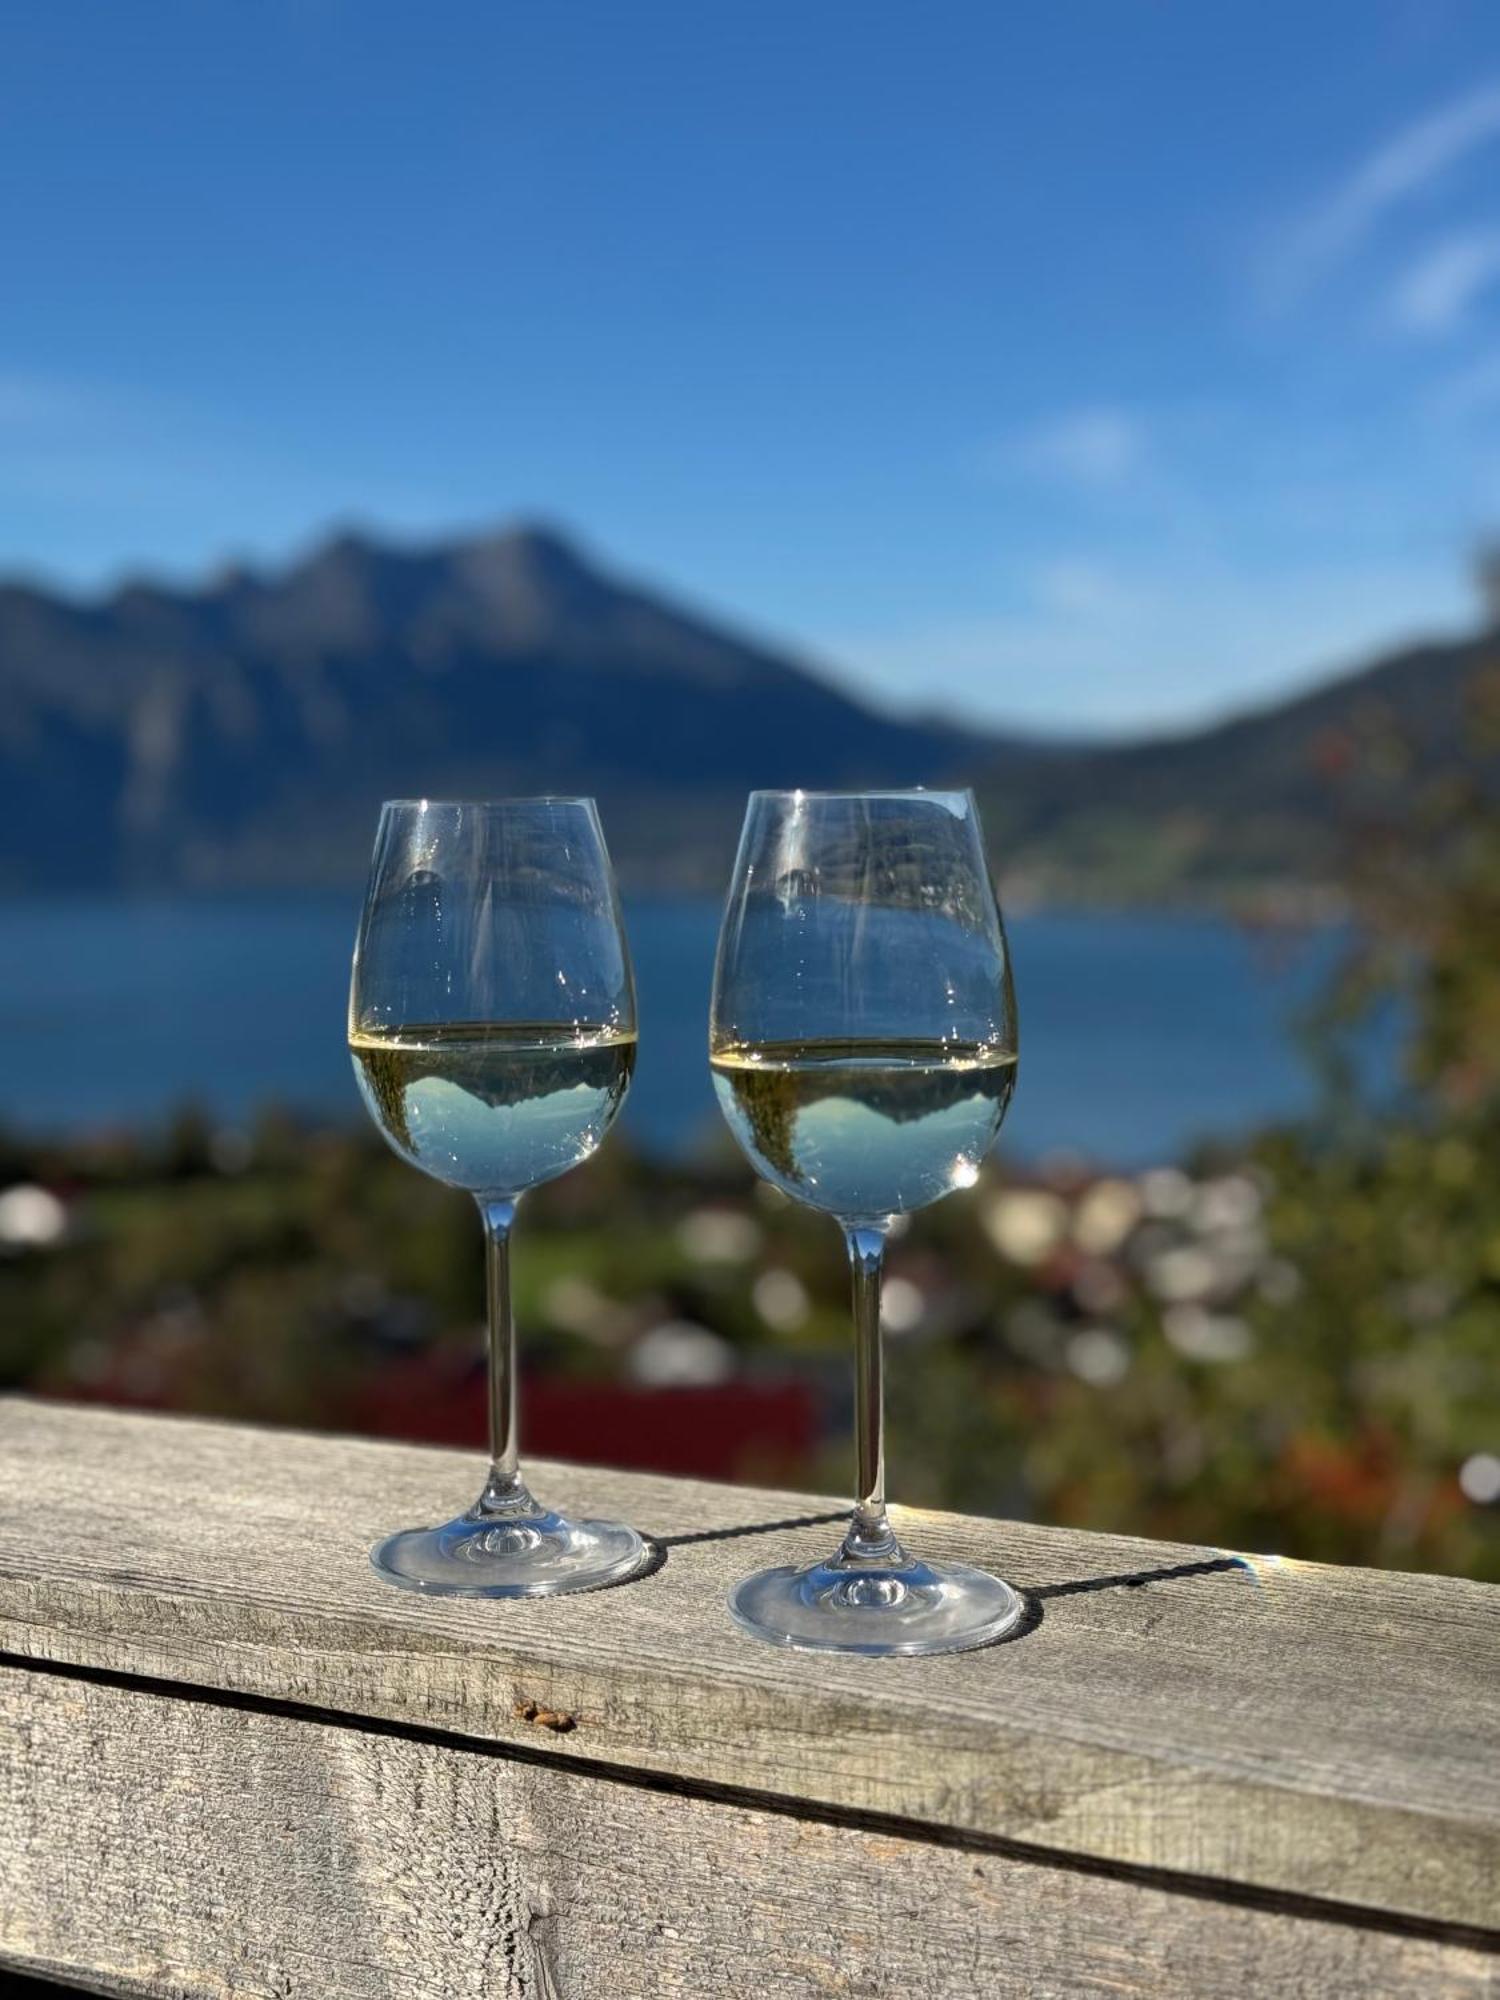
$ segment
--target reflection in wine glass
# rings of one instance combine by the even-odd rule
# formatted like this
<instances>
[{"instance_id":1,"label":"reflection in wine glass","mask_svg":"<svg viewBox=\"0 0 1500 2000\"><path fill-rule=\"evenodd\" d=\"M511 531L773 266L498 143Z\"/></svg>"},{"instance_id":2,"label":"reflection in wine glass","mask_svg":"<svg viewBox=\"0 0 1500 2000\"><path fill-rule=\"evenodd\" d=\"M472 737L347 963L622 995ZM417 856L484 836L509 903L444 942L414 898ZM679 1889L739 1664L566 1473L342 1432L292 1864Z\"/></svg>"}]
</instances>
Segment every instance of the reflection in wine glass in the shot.
<instances>
[{"instance_id":1,"label":"reflection in wine glass","mask_svg":"<svg viewBox=\"0 0 1500 2000\"><path fill-rule=\"evenodd\" d=\"M711 1015L710 1060L716 1092L730 1128L760 1174L793 1198L834 1215L842 1225L852 1266L856 1339L857 1508L842 1547L831 1560L749 1575L731 1592L730 1609L743 1628L778 1645L878 1654L939 1652L981 1645L1015 1628L1024 1605L1012 1586L971 1567L926 1562L905 1552L885 1511L879 1303L885 1238L893 1218L972 1184L1001 1124L1015 1084L1018 1039L1008 954L971 794L915 792L828 794L762 792L751 795L721 934Z\"/></svg>"},{"instance_id":2,"label":"reflection in wine glass","mask_svg":"<svg viewBox=\"0 0 1500 2000\"><path fill-rule=\"evenodd\" d=\"M509 1238L523 1192L577 1166L598 1147L624 1100L636 1056L634 985L615 887L595 809L589 800L537 799L478 802L396 801L383 807L354 961L349 1012L349 1046L366 1106L393 1149L424 1172L477 1198L487 1236L490 1468L481 1496L467 1512L444 1525L394 1533L371 1551L375 1569L395 1585L440 1594L531 1597L621 1580L643 1568L650 1551L634 1529L618 1523L566 1518L536 1502L519 1475L514 1327L509 1284Z\"/></svg>"}]
</instances>

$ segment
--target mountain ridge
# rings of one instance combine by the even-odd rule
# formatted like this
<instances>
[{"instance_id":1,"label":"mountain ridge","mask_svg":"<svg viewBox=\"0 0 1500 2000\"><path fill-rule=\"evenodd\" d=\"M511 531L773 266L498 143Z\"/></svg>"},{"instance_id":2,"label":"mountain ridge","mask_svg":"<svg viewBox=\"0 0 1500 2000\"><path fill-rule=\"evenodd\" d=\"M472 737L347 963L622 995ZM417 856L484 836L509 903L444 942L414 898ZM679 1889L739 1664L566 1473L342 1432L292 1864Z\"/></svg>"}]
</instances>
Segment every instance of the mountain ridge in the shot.
<instances>
[{"instance_id":1,"label":"mountain ridge","mask_svg":"<svg viewBox=\"0 0 1500 2000\"><path fill-rule=\"evenodd\" d=\"M1328 783L1329 748L1375 706L1397 720L1419 759L1445 755L1461 737L1462 688L1497 651L1497 635L1409 646L1268 705L1192 730L1116 743L1072 743L878 709L792 654L609 571L552 524L519 524L494 533L405 546L344 526L280 568L226 567L193 588L132 576L101 597L77 599L28 580L0 581L0 764L13 832L0 858L0 890L26 892L324 887L358 880L381 796L557 791L598 796L622 875L638 884L694 888L723 880L747 789L799 783L811 788L974 783L1001 861L1047 894L1115 899L1325 879L1336 865L1336 808Z\"/></svg>"},{"instance_id":2,"label":"mountain ridge","mask_svg":"<svg viewBox=\"0 0 1500 2000\"><path fill-rule=\"evenodd\" d=\"M233 570L192 591L131 579L105 599L84 603L26 585L0 588L0 772L16 805L0 885L12 891L91 887L183 889L347 882L362 866L375 808L385 794L556 790L593 793L615 808L616 844L633 873L685 878L695 842L722 846L725 804L756 782L866 785L955 776L971 740L962 730L884 718L791 659L599 570L556 533L526 528L407 550L344 531L278 573Z\"/></svg>"}]
</instances>

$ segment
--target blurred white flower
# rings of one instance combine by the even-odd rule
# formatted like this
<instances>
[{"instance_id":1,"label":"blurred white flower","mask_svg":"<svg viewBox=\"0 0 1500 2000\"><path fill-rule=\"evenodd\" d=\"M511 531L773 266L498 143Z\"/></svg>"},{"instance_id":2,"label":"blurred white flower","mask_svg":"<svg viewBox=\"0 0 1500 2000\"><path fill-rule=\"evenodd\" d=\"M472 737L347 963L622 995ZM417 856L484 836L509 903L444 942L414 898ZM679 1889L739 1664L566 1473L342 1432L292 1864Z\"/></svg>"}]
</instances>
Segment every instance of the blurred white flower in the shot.
<instances>
[{"instance_id":1,"label":"blurred white flower","mask_svg":"<svg viewBox=\"0 0 1500 2000\"><path fill-rule=\"evenodd\" d=\"M1215 1260L1222 1272L1228 1266L1236 1266L1243 1276L1249 1276L1265 1256L1267 1247L1264 1235L1258 1223L1217 1229L1200 1235L1199 1240L1203 1247Z\"/></svg>"},{"instance_id":2,"label":"blurred white flower","mask_svg":"<svg viewBox=\"0 0 1500 2000\"><path fill-rule=\"evenodd\" d=\"M1192 1198L1191 1223L1200 1232L1243 1229L1258 1220L1264 1206L1260 1188L1248 1175L1235 1174L1201 1184Z\"/></svg>"},{"instance_id":3,"label":"blurred white flower","mask_svg":"<svg viewBox=\"0 0 1500 2000\"><path fill-rule=\"evenodd\" d=\"M1458 1475L1460 1487L1466 1498L1477 1505L1491 1505L1500 1500L1500 1457L1486 1451L1472 1455L1464 1461Z\"/></svg>"},{"instance_id":4,"label":"blurred white flower","mask_svg":"<svg viewBox=\"0 0 1500 2000\"><path fill-rule=\"evenodd\" d=\"M1163 1317L1163 1329L1168 1342L1186 1358L1204 1362L1231 1362L1245 1358L1253 1347L1253 1335L1245 1321L1235 1316L1212 1313L1195 1304L1181 1304L1169 1308Z\"/></svg>"},{"instance_id":5,"label":"blurred white flower","mask_svg":"<svg viewBox=\"0 0 1500 2000\"><path fill-rule=\"evenodd\" d=\"M1077 1247L1088 1256L1106 1257L1117 1251L1141 1216L1143 1203L1140 1193L1132 1183L1119 1179L1101 1179L1088 1188L1078 1202L1073 1214L1072 1237Z\"/></svg>"},{"instance_id":6,"label":"blurred white flower","mask_svg":"<svg viewBox=\"0 0 1500 2000\"><path fill-rule=\"evenodd\" d=\"M882 1324L888 1333L899 1336L913 1331L920 1325L926 1310L926 1297L917 1285L905 1277L895 1276L886 1280L882 1290L881 1313Z\"/></svg>"},{"instance_id":7,"label":"blurred white flower","mask_svg":"<svg viewBox=\"0 0 1500 2000\"><path fill-rule=\"evenodd\" d=\"M1102 1327L1089 1327L1074 1333L1067 1343L1066 1358L1069 1369L1082 1380L1095 1387L1110 1387L1122 1381L1129 1371L1131 1359L1129 1347L1115 1331Z\"/></svg>"},{"instance_id":8,"label":"blurred white flower","mask_svg":"<svg viewBox=\"0 0 1500 2000\"><path fill-rule=\"evenodd\" d=\"M67 1227L67 1211L63 1203L47 1189L31 1184L18 1184L0 1194L0 1243L17 1247L42 1247L59 1242Z\"/></svg>"},{"instance_id":9,"label":"blurred white flower","mask_svg":"<svg viewBox=\"0 0 1500 2000\"><path fill-rule=\"evenodd\" d=\"M762 1240L760 1227L751 1216L735 1209L704 1207L691 1212L680 1221L676 1233L678 1245L695 1262L748 1262L756 1253Z\"/></svg>"},{"instance_id":10,"label":"blurred white flower","mask_svg":"<svg viewBox=\"0 0 1500 2000\"><path fill-rule=\"evenodd\" d=\"M752 1289L752 1301L760 1317L770 1326L779 1331L791 1331L801 1326L807 1319L811 1306L805 1287L795 1274L783 1268L770 1268L758 1276Z\"/></svg>"},{"instance_id":11,"label":"blurred white flower","mask_svg":"<svg viewBox=\"0 0 1500 2000\"><path fill-rule=\"evenodd\" d=\"M1157 1297L1169 1303L1201 1298L1213 1289L1219 1275L1215 1261L1203 1248L1184 1246L1165 1251L1149 1260L1145 1273L1147 1284Z\"/></svg>"},{"instance_id":12,"label":"blurred white flower","mask_svg":"<svg viewBox=\"0 0 1500 2000\"><path fill-rule=\"evenodd\" d=\"M734 1372L734 1354L729 1344L710 1330L690 1321L670 1321L661 1323L643 1335L630 1350L627 1361L628 1371L637 1382L652 1386L704 1386L728 1381Z\"/></svg>"},{"instance_id":13,"label":"blurred white flower","mask_svg":"<svg viewBox=\"0 0 1500 2000\"><path fill-rule=\"evenodd\" d=\"M1162 1167L1143 1173L1137 1184L1145 1211L1150 1216L1169 1219L1183 1216L1191 1206L1194 1193L1193 1181L1177 1167Z\"/></svg>"},{"instance_id":14,"label":"blurred white flower","mask_svg":"<svg viewBox=\"0 0 1500 2000\"><path fill-rule=\"evenodd\" d=\"M996 1249L1009 1261L1025 1267L1041 1263L1066 1237L1069 1218L1067 1205L1060 1196L1042 1189L1007 1189L996 1194L986 1205L983 1214L984 1227Z\"/></svg>"}]
</instances>

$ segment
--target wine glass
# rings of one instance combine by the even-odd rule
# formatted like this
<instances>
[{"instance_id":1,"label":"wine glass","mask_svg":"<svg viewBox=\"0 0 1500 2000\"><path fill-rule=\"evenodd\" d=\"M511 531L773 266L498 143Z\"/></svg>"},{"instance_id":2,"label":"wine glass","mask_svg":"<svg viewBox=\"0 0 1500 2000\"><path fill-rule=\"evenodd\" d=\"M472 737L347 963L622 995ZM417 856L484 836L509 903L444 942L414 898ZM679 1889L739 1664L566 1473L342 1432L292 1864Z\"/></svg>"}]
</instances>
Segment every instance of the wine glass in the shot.
<instances>
[{"instance_id":1,"label":"wine glass","mask_svg":"<svg viewBox=\"0 0 1500 2000\"><path fill-rule=\"evenodd\" d=\"M375 1569L391 1584L435 1594L494 1597L537 1596L622 1580L645 1566L649 1549L635 1529L615 1522L567 1518L535 1501L518 1471L515 1339L509 1280L509 1244L518 1202L525 1191L572 1169L596 1150L624 1100L636 1054L634 981L614 881L594 803L586 799L540 798L464 802L401 800L383 806L352 971L348 1044L366 1107L394 1151L427 1174L476 1197L487 1238L489 1472L473 1507L444 1525L395 1532L370 1552Z\"/></svg>"},{"instance_id":2,"label":"wine glass","mask_svg":"<svg viewBox=\"0 0 1500 2000\"><path fill-rule=\"evenodd\" d=\"M742 1628L777 1645L868 1654L932 1653L974 1647L1002 1636L1022 1618L1023 1600L1009 1584L971 1567L928 1562L904 1550L885 1513L880 1291L885 1242L893 1218L973 1184L1005 1114L1016 1076L1017 1030L1009 957L970 792L792 792L751 794L718 947L709 1056L720 1109L759 1174L794 1199L834 1215L843 1228L852 1270L856 1352L857 1505L841 1548L830 1560L750 1574L731 1591L730 1610Z\"/></svg>"}]
</instances>

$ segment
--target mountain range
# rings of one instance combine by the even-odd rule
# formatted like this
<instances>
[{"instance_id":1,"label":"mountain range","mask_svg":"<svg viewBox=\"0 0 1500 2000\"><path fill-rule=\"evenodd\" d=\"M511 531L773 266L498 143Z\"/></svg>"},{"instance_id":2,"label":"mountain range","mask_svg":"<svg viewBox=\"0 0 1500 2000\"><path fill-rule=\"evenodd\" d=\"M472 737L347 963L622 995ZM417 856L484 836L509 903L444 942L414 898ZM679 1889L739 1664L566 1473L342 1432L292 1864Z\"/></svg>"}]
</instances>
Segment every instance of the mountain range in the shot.
<instances>
[{"instance_id":1,"label":"mountain range","mask_svg":"<svg viewBox=\"0 0 1500 2000\"><path fill-rule=\"evenodd\" d=\"M0 773L10 832L0 851L0 892L193 891L341 886L361 878L381 797L556 792L596 795L625 881L692 888L722 882L747 789L974 783L1002 863L1051 893L1121 897L1317 879L1330 867L1337 835L1326 773L1330 748L1375 704L1399 720L1424 755L1457 740L1463 686L1500 648L1495 636L1410 648L1276 706L1189 734L1085 749L877 710L807 665L604 571L552 530L526 527L415 550L344 532L277 574L234 568L193 590L137 581L91 601L20 582L0 585Z\"/></svg>"}]
</instances>

